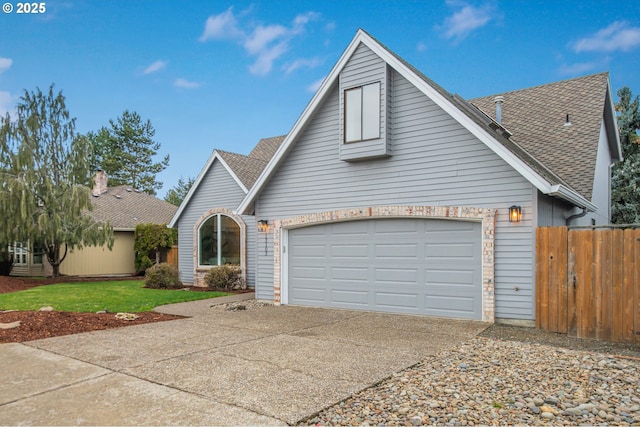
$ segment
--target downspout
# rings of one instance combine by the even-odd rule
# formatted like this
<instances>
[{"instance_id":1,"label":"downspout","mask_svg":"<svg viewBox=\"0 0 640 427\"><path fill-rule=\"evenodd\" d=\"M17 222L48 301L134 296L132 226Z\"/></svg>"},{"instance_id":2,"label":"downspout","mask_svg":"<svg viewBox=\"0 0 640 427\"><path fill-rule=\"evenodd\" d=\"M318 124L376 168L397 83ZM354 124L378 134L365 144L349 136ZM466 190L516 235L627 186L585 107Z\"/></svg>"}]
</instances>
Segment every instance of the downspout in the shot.
<instances>
[{"instance_id":1,"label":"downspout","mask_svg":"<svg viewBox=\"0 0 640 427\"><path fill-rule=\"evenodd\" d=\"M585 208L584 207L582 212L571 216L566 219L566 226L570 226L570 222L578 218L584 217L587 213L587 209Z\"/></svg>"}]
</instances>

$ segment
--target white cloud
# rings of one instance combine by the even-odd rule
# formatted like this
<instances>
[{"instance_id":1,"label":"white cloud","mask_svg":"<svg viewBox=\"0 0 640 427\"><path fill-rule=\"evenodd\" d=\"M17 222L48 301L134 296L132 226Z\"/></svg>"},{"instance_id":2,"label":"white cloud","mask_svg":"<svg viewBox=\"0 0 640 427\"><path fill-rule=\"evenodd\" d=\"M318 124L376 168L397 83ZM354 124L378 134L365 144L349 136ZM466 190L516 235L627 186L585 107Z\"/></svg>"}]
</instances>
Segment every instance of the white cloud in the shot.
<instances>
[{"instance_id":1,"label":"white cloud","mask_svg":"<svg viewBox=\"0 0 640 427\"><path fill-rule=\"evenodd\" d=\"M7 70L12 66L13 60L9 58L0 57L0 74Z\"/></svg>"},{"instance_id":2,"label":"white cloud","mask_svg":"<svg viewBox=\"0 0 640 427\"><path fill-rule=\"evenodd\" d=\"M289 74L297 70L302 68L311 69L315 68L321 64L321 60L318 58L301 58L295 60L292 62L284 65L283 68L285 74Z\"/></svg>"},{"instance_id":3,"label":"white cloud","mask_svg":"<svg viewBox=\"0 0 640 427\"><path fill-rule=\"evenodd\" d=\"M327 77L323 77L319 79L307 86L307 90L310 92L314 93L318 91L321 85L325 79Z\"/></svg>"},{"instance_id":4,"label":"white cloud","mask_svg":"<svg viewBox=\"0 0 640 427\"><path fill-rule=\"evenodd\" d=\"M628 51L640 45L640 27L630 27L627 22L617 21L607 27L598 31L594 35L580 39L572 44L573 49L578 53L591 51L608 52L619 50L624 51Z\"/></svg>"},{"instance_id":5,"label":"white cloud","mask_svg":"<svg viewBox=\"0 0 640 427\"><path fill-rule=\"evenodd\" d=\"M11 96L10 92L0 91L0 117L4 118L7 112L13 117L17 116L16 115L15 107L15 103L17 100L18 96Z\"/></svg>"},{"instance_id":6,"label":"white cloud","mask_svg":"<svg viewBox=\"0 0 640 427\"><path fill-rule=\"evenodd\" d=\"M144 75L154 73L163 69L167 66L168 62L167 61L157 60L148 66L143 72Z\"/></svg>"},{"instance_id":7,"label":"white cloud","mask_svg":"<svg viewBox=\"0 0 640 427\"><path fill-rule=\"evenodd\" d=\"M199 40L202 42L209 40L232 38L232 39L243 35L241 31L238 28L236 19L233 14L233 7L230 7L224 12L218 15L210 16L206 22L204 31Z\"/></svg>"},{"instance_id":8,"label":"white cloud","mask_svg":"<svg viewBox=\"0 0 640 427\"><path fill-rule=\"evenodd\" d=\"M425 43L423 41L419 41L416 46L416 48L419 52L423 52L426 51L427 47Z\"/></svg>"},{"instance_id":9,"label":"white cloud","mask_svg":"<svg viewBox=\"0 0 640 427\"><path fill-rule=\"evenodd\" d=\"M444 19L444 24L435 27L443 33L446 38L459 42L468 36L473 31L484 26L494 18L494 11L492 6L488 4L478 7L472 6L464 2L452 1L446 3L451 7L459 9L450 16Z\"/></svg>"},{"instance_id":10,"label":"white cloud","mask_svg":"<svg viewBox=\"0 0 640 427\"><path fill-rule=\"evenodd\" d=\"M282 37L287 33L287 29L285 27L278 25L271 25L266 27L260 26L256 27L252 34L247 38L245 40L243 45L249 54L254 55L260 55L261 52L268 49L268 45L275 40Z\"/></svg>"},{"instance_id":11,"label":"white cloud","mask_svg":"<svg viewBox=\"0 0 640 427\"><path fill-rule=\"evenodd\" d=\"M290 50L290 42L294 37L304 33L309 22L318 19L319 15L313 11L297 15L289 26L275 24L265 25L261 24L244 28L240 26L232 8L229 8L223 13L209 17L206 22L204 32L200 38L201 42L212 40L230 39L240 44L250 56L256 58L249 68L251 73L259 75L269 74L273 67L273 63Z\"/></svg>"},{"instance_id":12,"label":"white cloud","mask_svg":"<svg viewBox=\"0 0 640 427\"><path fill-rule=\"evenodd\" d=\"M201 83L195 82L190 81L183 78L178 78L174 81L173 85L178 88L187 89L193 89L197 88L201 86Z\"/></svg>"}]
</instances>

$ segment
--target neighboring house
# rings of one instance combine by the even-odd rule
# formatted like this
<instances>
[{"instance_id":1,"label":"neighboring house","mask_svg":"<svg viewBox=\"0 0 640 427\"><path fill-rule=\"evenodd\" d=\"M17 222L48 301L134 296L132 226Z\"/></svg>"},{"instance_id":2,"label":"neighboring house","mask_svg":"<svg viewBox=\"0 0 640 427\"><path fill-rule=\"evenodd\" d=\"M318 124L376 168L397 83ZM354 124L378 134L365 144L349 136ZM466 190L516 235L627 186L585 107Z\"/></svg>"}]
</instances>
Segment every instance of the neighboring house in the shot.
<instances>
[{"instance_id":1,"label":"neighboring house","mask_svg":"<svg viewBox=\"0 0 640 427\"><path fill-rule=\"evenodd\" d=\"M114 276L135 274L134 230L137 224L146 223L167 224L178 209L174 205L128 186L107 187L107 175L102 171L98 171L94 179L94 186L92 190L92 200L93 209L90 214L97 222L110 221L114 231L114 244L111 251L105 246L88 246L68 252L66 257L60 266L60 274L74 276ZM53 271L38 245L16 244L8 248L14 255L14 266L11 274L18 276L49 276Z\"/></svg>"},{"instance_id":2,"label":"neighboring house","mask_svg":"<svg viewBox=\"0 0 640 427\"><path fill-rule=\"evenodd\" d=\"M608 74L598 74L470 101L446 91L360 29L277 150L255 182L244 186L220 153L215 152L171 224L179 227L182 277L187 282L199 268L185 261L192 247L192 263L206 244L197 238L198 226L218 211L237 219L241 215L247 230L246 260L257 298L284 304L368 310L530 324L535 318L535 231L538 226L551 225L609 223L610 165L622 158ZM258 230L258 222L269 227Z\"/></svg>"},{"instance_id":3,"label":"neighboring house","mask_svg":"<svg viewBox=\"0 0 640 427\"><path fill-rule=\"evenodd\" d=\"M92 201L93 209L90 213L95 221L104 222L109 221L114 231L114 244L111 251L105 246L89 246L69 252L60 267L61 274L79 276L106 276L129 275L136 273L135 266L134 233L136 225L145 223L162 224L167 224L176 212L177 207L161 199L125 185L111 187L107 186L108 175L102 171L97 171L94 181L94 187L92 191Z\"/></svg>"},{"instance_id":4,"label":"neighboring house","mask_svg":"<svg viewBox=\"0 0 640 427\"><path fill-rule=\"evenodd\" d=\"M252 215L237 215L235 211L285 137L263 138L248 156L215 149L168 226L178 228L179 267L182 282L204 287L203 278L207 271L219 265L232 264L241 266L248 285L254 287L256 279L256 221Z\"/></svg>"}]
</instances>

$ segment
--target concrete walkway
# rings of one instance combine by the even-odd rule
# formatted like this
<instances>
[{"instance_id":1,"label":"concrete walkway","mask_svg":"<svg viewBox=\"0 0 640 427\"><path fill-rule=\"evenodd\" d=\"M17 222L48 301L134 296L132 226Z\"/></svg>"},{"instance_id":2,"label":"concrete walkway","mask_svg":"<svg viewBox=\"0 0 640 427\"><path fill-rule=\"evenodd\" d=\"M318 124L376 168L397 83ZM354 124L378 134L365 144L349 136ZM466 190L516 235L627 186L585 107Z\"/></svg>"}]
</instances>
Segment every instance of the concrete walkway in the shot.
<instances>
[{"instance_id":1,"label":"concrete walkway","mask_svg":"<svg viewBox=\"0 0 640 427\"><path fill-rule=\"evenodd\" d=\"M140 325L16 344L0 344L0 385L0 425L275 425L292 424L448 347L470 338L487 327L487 323L314 308L270 306L243 311L229 311L211 306L230 301L228 297L159 307L160 312L193 316L188 319ZM231 301L252 298L252 293L230 297Z\"/></svg>"}]
</instances>

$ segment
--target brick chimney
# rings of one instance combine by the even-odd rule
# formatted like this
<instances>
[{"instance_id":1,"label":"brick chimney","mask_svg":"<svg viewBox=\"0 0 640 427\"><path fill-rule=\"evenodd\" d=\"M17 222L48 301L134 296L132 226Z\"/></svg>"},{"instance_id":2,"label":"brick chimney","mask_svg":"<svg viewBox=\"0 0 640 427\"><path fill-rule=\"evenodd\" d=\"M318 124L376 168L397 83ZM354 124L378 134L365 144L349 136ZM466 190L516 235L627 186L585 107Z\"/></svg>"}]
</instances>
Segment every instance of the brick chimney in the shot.
<instances>
[{"instance_id":1,"label":"brick chimney","mask_svg":"<svg viewBox=\"0 0 640 427\"><path fill-rule=\"evenodd\" d=\"M94 186L92 192L93 197L98 197L102 194L106 193L108 188L107 185L108 177L106 173L102 170L98 169L94 178Z\"/></svg>"}]
</instances>

